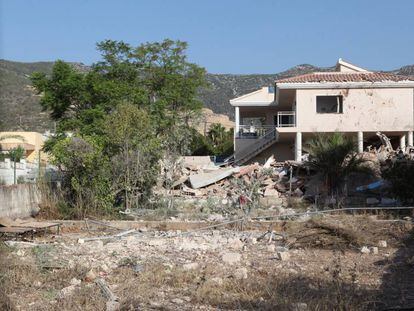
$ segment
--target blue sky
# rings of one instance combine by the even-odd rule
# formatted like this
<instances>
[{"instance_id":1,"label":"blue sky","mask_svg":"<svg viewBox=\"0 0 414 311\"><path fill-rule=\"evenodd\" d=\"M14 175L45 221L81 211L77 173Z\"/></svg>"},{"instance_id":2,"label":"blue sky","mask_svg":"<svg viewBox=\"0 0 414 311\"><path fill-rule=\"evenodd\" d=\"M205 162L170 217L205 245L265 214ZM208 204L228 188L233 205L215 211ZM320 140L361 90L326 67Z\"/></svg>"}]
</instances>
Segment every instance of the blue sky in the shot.
<instances>
[{"instance_id":1,"label":"blue sky","mask_svg":"<svg viewBox=\"0 0 414 311\"><path fill-rule=\"evenodd\" d=\"M141 0L112 0L0 0L0 58L21 61L43 61L60 59L91 64L100 58L94 43L106 39L122 40L135 45L146 41L158 41L165 38L180 39L189 43L188 55L190 60L197 63L213 73L275 73L298 64L307 63L322 66L331 66L340 57L367 68L387 70L414 63L414 0L389 1L381 0L349 0L345 1L299 0L280 1L274 0Z\"/></svg>"}]
</instances>

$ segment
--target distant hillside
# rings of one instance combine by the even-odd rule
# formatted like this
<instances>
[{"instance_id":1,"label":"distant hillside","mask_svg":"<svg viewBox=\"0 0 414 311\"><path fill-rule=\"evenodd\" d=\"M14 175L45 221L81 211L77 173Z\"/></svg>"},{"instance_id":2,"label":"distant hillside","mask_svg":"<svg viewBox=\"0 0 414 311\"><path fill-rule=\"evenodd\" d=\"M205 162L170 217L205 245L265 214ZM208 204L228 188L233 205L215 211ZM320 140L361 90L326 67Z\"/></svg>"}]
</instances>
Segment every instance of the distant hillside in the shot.
<instances>
[{"instance_id":1,"label":"distant hillside","mask_svg":"<svg viewBox=\"0 0 414 311\"><path fill-rule=\"evenodd\" d=\"M34 93L30 85L29 77L32 72L37 71L48 73L52 70L53 62L43 62L25 63L0 60L0 130L26 130L42 132L53 128L53 123L49 120L48 113L42 112L39 103L39 99ZM200 98L206 107L218 114L224 114L233 119L233 109L229 103L230 99L253 91L263 86L267 86L272 85L275 79L289 77L301 74L317 71L332 71L335 67L322 68L306 64L302 64L282 72L274 74L261 74L243 75L221 74L207 74L207 80L210 86L208 88L200 90ZM410 65L389 72L397 74L414 76L414 65ZM86 70L86 66L77 63L73 65L82 70Z\"/></svg>"}]
</instances>

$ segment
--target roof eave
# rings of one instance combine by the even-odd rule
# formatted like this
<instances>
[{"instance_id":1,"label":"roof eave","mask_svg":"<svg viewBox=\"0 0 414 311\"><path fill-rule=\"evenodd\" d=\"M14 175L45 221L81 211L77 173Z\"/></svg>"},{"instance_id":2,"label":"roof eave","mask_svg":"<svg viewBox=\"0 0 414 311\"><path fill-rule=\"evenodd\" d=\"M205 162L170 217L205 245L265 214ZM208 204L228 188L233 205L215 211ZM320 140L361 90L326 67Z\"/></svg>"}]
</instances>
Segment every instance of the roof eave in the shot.
<instances>
[{"instance_id":1,"label":"roof eave","mask_svg":"<svg viewBox=\"0 0 414 311\"><path fill-rule=\"evenodd\" d=\"M277 89L316 89L339 88L414 88L414 81L402 81L398 82L388 81L382 82L305 82L299 83L285 82L287 83L279 82L281 83L276 82Z\"/></svg>"}]
</instances>

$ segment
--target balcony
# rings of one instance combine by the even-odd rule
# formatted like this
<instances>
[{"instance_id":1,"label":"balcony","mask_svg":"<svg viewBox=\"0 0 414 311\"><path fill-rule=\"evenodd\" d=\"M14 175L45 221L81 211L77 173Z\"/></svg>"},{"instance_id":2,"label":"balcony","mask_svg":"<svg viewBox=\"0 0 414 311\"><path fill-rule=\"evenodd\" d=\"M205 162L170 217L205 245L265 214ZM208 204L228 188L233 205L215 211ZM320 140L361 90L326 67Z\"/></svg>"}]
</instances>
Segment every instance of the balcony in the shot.
<instances>
[{"instance_id":1,"label":"balcony","mask_svg":"<svg viewBox=\"0 0 414 311\"><path fill-rule=\"evenodd\" d=\"M276 127L296 127L296 116L295 111L279 111L278 113L277 111Z\"/></svg>"},{"instance_id":2,"label":"balcony","mask_svg":"<svg viewBox=\"0 0 414 311\"><path fill-rule=\"evenodd\" d=\"M236 138L241 139L258 139L262 138L266 136L267 137L273 135L275 135L275 126L273 125L262 125L258 126L252 125L239 125L238 130L236 134Z\"/></svg>"}]
</instances>

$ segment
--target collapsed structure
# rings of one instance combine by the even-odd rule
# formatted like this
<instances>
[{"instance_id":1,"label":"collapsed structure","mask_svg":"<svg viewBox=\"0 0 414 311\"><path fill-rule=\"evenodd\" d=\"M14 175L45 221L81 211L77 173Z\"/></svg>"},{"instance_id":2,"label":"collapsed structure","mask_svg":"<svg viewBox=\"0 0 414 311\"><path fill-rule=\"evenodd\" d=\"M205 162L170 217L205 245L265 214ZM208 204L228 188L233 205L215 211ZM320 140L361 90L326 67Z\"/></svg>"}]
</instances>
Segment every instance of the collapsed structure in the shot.
<instances>
[{"instance_id":1,"label":"collapsed structure","mask_svg":"<svg viewBox=\"0 0 414 311\"><path fill-rule=\"evenodd\" d=\"M235 107L235 160L237 164L256 161L263 162L272 154L279 161L290 160L303 161L302 143L317 133L327 133L338 132L357 137L359 153L367 146L379 141L376 134L379 130L389 137L394 148L398 145L403 149L407 146L413 146L414 112L414 78L380 72L369 71L339 59L334 72L318 72L277 80L274 87L265 87L253 92L231 100L230 104Z\"/></svg>"}]
</instances>

